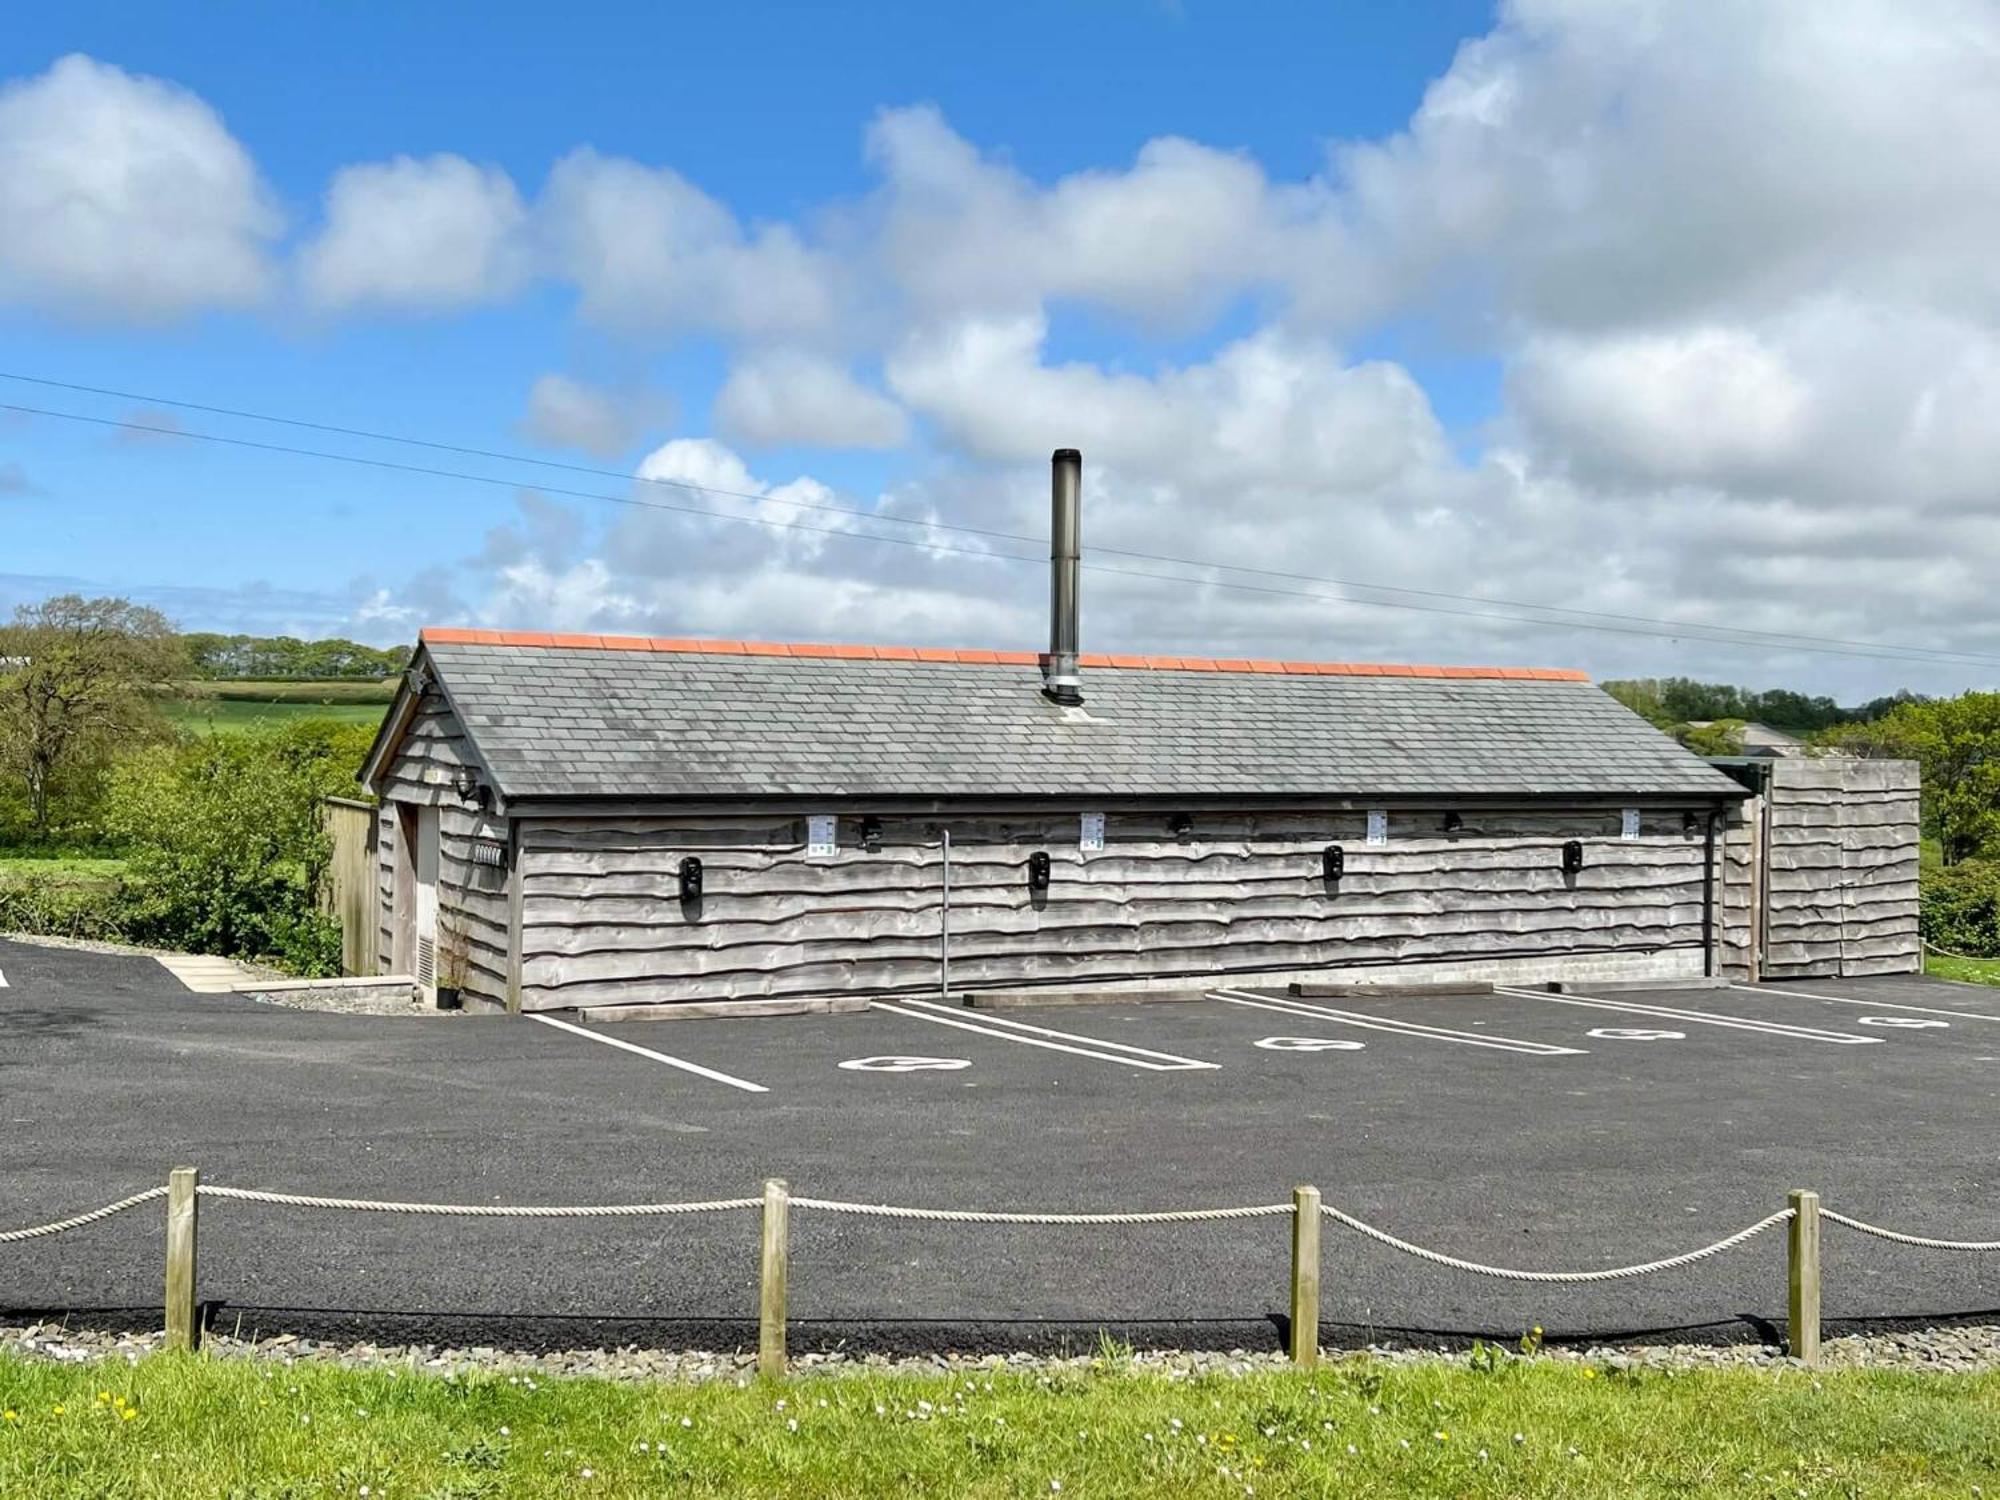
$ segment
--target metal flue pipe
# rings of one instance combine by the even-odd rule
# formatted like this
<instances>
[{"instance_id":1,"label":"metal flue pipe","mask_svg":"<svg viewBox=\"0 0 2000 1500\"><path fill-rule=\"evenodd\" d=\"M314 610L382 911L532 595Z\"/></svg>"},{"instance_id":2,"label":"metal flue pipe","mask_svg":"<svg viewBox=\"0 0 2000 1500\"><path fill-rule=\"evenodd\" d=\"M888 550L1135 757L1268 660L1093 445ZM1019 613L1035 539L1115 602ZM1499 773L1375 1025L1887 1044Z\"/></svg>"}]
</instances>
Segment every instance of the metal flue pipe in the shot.
<instances>
[{"instance_id":1,"label":"metal flue pipe","mask_svg":"<svg viewBox=\"0 0 2000 1500\"><path fill-rule=\"evenodd\" d=\"M1079 663L1079 629L1081 453L1076 449L1057 449L1052 457L1051 557L1051 629L1049 650L1042 659L1044 694L1059 705L1079 705L1083 701Z\"/></svg>"}]
</instances>

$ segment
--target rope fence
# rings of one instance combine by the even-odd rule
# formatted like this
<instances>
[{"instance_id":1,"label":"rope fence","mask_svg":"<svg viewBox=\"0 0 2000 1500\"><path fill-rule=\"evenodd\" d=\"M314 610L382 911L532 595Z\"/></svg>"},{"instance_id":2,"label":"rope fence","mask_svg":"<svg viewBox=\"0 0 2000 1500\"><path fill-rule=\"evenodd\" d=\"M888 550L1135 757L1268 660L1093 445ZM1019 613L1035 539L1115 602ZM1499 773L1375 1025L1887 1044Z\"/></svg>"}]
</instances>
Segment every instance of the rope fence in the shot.
<instances>
[{"instance_id":1,"label":"rope fence","mask_svg":"<svg viewBox=\"0 0 2000 1500\"><path fill-rule=\"evenodd\" d=\"M1596 1284L1679 1270L1731 1251L1782 1224L1787 1226L1788 1352L1807 1365L1818 1364L1820 1337L1820 1229L1823 1221L1881 1240L1918 1249L1979 1253L2000 1252L2000 1242L1943 1239L1900 1232L1822 1208L1817 1193L1795 1189L1786 1207L1710 1244L1672 1256L1620 1267L1573 1270L1534 1270L1489 1265L1412 1243L1321 1201L1317 1188L1300 1186L1289 1203L1117 1213L1043 1213L925 1208L792 1196L784 1181L767 1181L760 1196L669 1203L567 1206L424 1203L306 1195L200 1184L195 1168L175 1168L166 1182L84 1213L0 1234L0 1246L77 1231L157 1199L166 1198L166 1339L168 1348L193 1349L200 1339L195 1292L199 1200L318 1211L512 1219L640 1218L760 1211L759 1370L774 1377L785 1371L790 1210L909 1221L1059 1227L1112 1227L1224 1222L1282 1217L1291 1221L1289 1354L1301 1366L1318 1362L1320 1225L1325 1220L1399 1253L1462 1273L1529 1284Z\"/></svg>"}]
</instances>

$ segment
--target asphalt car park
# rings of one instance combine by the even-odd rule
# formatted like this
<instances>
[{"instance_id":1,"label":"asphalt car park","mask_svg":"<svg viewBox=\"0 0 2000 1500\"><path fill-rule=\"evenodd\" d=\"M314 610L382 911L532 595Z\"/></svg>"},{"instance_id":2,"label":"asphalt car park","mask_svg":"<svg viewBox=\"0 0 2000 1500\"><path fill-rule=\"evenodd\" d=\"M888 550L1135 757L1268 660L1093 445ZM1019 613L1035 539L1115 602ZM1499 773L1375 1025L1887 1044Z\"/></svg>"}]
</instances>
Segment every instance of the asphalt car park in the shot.
<instances>
[{"instance_id":1,"label":"asphalt car park","mask_svg":"<svg viewBox=\"0 0 2000 1500\"><path fill-rule=\"evenodd\" d=\"M185 992L152 961L0 943L0 1229L53 1219L161 1182L172 1164L196 1164L208 1183L372 1199L478 1204L625 1203L749 1196L771 1175L814 1197L933 1207L1058 1212L1276 1204L1307 1182L1340 1208L1413 1242L1513 1268L1583 1269L1649 1260L1711 1242L1784 1206L1788 1188L1815 1187L1829 1206L1897 1229L1955 1238L2000 1239L1991 1130L2000 1093L2000 992L1906 977L1731 988L1304 1000L1259 985L1215 984L1194 1000L987 1011L907 997L854 1014L579 1027L571 1017L415 1019L322 1015ZM534 1222L283 1211L212 1200L204 1205L200 1291L220 1324L544 1341L593 1336L727 1344L745 1335L756 1291L754 1215ZM1112 1229L909 1223L800 1211L792 1227L794 1342L1038 1344L1106 1325L1150 1342L1271 1345L1286 1286L1284 1219ZM1328 1334L1693 1331L1697 1336L1757 1337L1784 1306L1782 1231L1688 1269L1599 1286L1525 1286L1438 1268L1327 1225L1323 1300ZM69 1235L0 1247L0 1311L151 1317L160 1275L160 1216L151 1206ZM2000 1258L1894 1247L1828 1227L1825 1294L1828 1320L1925 1321L2000 1307Z\"/></svg>"}]
</instances>

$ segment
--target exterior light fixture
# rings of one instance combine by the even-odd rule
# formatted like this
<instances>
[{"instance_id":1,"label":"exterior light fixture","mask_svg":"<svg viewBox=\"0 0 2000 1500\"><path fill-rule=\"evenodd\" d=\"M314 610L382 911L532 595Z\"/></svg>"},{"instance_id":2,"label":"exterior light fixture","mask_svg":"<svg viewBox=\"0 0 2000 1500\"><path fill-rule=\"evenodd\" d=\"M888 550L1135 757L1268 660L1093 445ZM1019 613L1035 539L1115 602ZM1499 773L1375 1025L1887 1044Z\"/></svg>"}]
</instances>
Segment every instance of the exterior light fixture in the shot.
<instances>
[{"instance_id":1,"label":"exterior light fixture","mask_svg":"<svg viewBox=\"0 0 2000 1500\"><path fill-rule=\"evenodd\" d=\"M1460 831L1463 827L1463 819L1461 814L1455 810L1444 812L1442 823L1443 831L1448 833Z\"/></svg>"},{"instance_id":2,"label":"exterior light fixture","mask_svg":"<svg viewBox=\"0 0 2000 1500\"><path fill-rule=\"evenodd\" d=\"M460 801L466 804L483 808L487 806L490 799L490 792L480 781L477 771L468 765L458 769L453 778L452 786Z\"/></svg>"},{"instance_id":3,"label":"exterior light fixture","mask_svg":"<svg viewBox=\"0 0 2000 1500\"><path fill-rule=\"evenodd\" d=\"M1034 894L1042 894L1048 891L1051 881L1051 857L1046 851L1036 851L1030 854L1028 862L1028 884L1030 892Z\"/></svg>"},{"instance_id":4,"label":"exterior light fixture","mask_svg":"<svg viewBox=\"0 0 2000 1500\"><path fill-rule=\"evenodd\" d=\"M1338 884L1344 873L1344 849L1337 845L1329 845L1322 851L1322 879L1329 884Z\"/></svg>"},{"instance_id":5,"label":"exterior light fixture","mask_svg":"<svg viewBox=\"0 0 2000 1500\"><path fill-rule=\"evenodd\" d=\"M1580 873L1584 867L1584 852L1582 842L1573 838L1562 845L1561 860L1562 871L1565 876L1574 876Z\"/></svg>"},{"instance_id":6,"label":"exterior light fixture","mask_svg":"<svg viewBox=\"0 0 2000 1500\"><path fill-rule=\"evenodd\" d=\"M1691 837L1698 831L1698 816L1693 810L1683 812L1682 827L1684 836Z\"/></svg>"},{"instance_id":7,"label":"exterior light fixture","mask_svg":"<svg viewBox=\"0 0 2000 1500\"><path fill-rule=\"evenodd\" d=\"M861 843L865 852L874 853L880 851L883 831L881 819L875 816L868 816L863 819L861 825Z\"/></svg>"},{"instance_id":8,"label":"exterior light fixture","mask_svg":"<svg viewBox=\"0 0 2000 1500\"><path fill-rule=\"evenodd\" d=\"M1193 818L1183 812L1172 816L1169 820L1169 830L1178 841L1185 842L1191 838L1193 830Z\"/></svg>"},{"instance_id":9,"label":"exterior light fixture","mask_svg":"<svg viewBox=\"0 0 2000 1500\"><path fill-rule=\"evenodd\" d=\"M679 862L678 871L679 896L682 903L693 903L699 901L703 892L703 863L697 856L686 856Z\"/></svg>"}]
</instances>

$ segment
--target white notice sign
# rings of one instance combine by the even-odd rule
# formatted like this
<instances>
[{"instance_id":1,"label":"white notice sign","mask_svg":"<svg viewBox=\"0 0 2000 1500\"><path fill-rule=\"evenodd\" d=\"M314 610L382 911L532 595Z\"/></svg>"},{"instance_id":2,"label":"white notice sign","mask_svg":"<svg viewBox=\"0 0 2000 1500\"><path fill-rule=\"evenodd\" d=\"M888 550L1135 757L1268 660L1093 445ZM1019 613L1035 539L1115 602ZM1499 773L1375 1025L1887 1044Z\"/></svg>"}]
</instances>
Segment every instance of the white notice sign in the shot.
<instances>
[{"instance_id":1,"label":"white notice sign","mask_svg":"<svg viewBox=\"0 0 2000 1500\"><path fill-rule=\"evenodd\" d=\"M837 817L830 815L815 815L808 818L808 847L807 852L809 856L830 856L837 853Z\"/></svg>"},{"instance_id":2,"label":"white notice sign","mask_svg":"<svg viewBox=\"0 0 2000 1500\"><path fill-rule=\"evenodd\" d=\"M1366 843L1374 846L1385 845L1388 841L1388 816L1385 810L1370 810L1367 814Z\"/></svg>"},{"instance_id":3,"label":"white notice sign","mask_svg":"<svg viewBox=\"0 0 2000 1500\"><path fill-rule=\"evenodd\" d=\"M1079 847L1082 852L1102 852L1105 841L1105 815L1101 813L1083 813L1081 817Z\"/></svg>"},{"instance_id":4,"label":"white notice sign","mask_svg":"<svg viewBox=\"0 0 2000 1500\"><path fill-rule=\"evenodd\" d=\"M1635 808L1622 809L1621 837L1625 839L1634 839L1640 836L1640 811Z\"/></svg>"}]
</instances>

